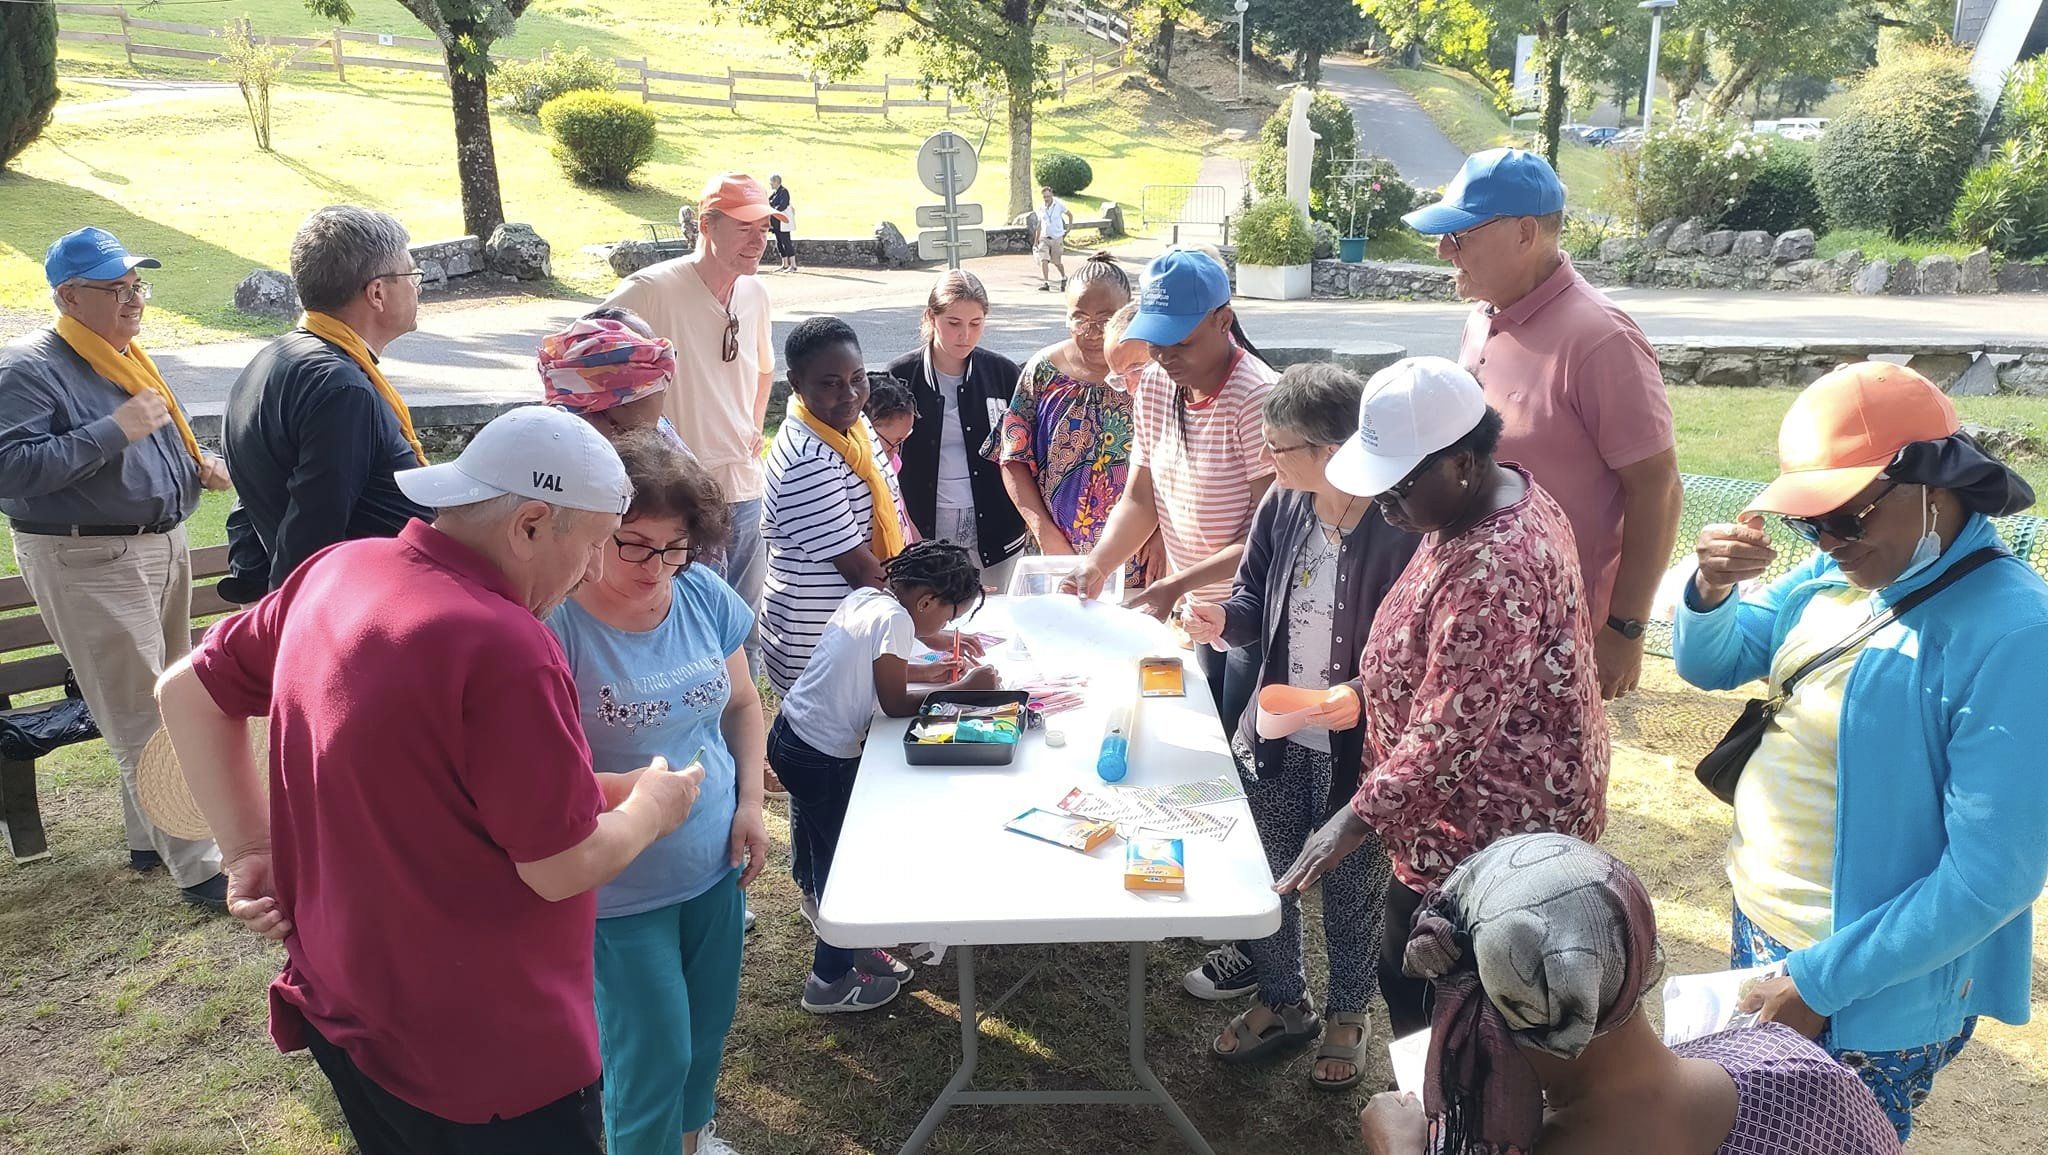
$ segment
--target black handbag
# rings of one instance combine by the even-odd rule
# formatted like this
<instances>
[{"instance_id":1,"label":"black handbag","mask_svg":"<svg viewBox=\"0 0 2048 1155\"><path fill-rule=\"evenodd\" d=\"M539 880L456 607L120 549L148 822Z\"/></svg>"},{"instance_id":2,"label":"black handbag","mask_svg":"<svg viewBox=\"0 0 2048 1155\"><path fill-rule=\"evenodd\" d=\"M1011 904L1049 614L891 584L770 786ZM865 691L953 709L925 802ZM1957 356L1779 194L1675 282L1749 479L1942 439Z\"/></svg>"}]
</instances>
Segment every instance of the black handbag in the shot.
<instances>
[{"instance_id":1,"label":"black handbag","mask_svg":"<svg viewBox=\"0 0 2048 1155\"><path fill-rule=\"evenodd\" d=\"M1811 672L1833 662L1917 606L1984 565L2000 557L2012 556L2004 548L1995 546L1982 548L1958 561L1942 575L1894 604L1841 642L1803 664L1767 699L1752 698L1721 740L1695 767L1695 778L1720 800L1733 806L1737 786L1748 760L1757 748L1773 717L1787 702L1797 684Z\"/></svg>"}]
</instances>

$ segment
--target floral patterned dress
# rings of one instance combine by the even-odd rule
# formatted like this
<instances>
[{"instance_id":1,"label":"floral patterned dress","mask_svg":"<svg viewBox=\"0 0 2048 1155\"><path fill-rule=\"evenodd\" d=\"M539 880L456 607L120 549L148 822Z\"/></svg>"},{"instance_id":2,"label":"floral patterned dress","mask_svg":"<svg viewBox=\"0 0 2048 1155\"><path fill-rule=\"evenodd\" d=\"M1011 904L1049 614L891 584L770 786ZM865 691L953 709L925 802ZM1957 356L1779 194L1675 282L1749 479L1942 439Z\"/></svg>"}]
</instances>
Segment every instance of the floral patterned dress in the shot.
<instances>
[{"instance_id":1,"label":"floral patterned dress","mask_svg":"<svg viewBox=\"0 0 2048 1155\"><path fill-rule=\"evenodd\" d=\"M1085 553L1097 542L1126 486L1133 431L1133 398L1109 385L1084 382L1061 371L1043 351L1026 364L1008 410L983 453L998 464L1023 463L1030 468L1053 521L1076 552Z\"/></svg>"},{"instance_id":2,"label":"floral patterned dress","mask_svg":"<svg viewBox=\"0 0 2048 1155\"><path fill-rule=\"evenodd\" d=\"M1439 882L1463 859L1508 834L1553 831L1595 842L1604 828L1609 748L1593 648L1594 634L1570 527L1559 505L1518 467L1509 466L1524 477L1526 496L1454 538L1429 535L1377 610L1361 662L1369 743L1354 811L1381 834L1402 883L1419 891Z\"/></svg>"}]
</instances>

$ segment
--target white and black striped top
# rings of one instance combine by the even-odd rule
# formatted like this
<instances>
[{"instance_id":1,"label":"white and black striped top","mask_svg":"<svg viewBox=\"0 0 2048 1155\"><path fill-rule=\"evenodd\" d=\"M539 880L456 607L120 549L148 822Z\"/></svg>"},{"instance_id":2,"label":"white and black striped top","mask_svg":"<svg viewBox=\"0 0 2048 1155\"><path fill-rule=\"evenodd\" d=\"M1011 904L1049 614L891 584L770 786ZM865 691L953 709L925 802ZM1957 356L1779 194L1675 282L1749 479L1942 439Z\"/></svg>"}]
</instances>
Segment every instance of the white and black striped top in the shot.
<instances>
[{"instance_id":1,"label":"white and black striped top","mask_svg":"<svg viewBox=\"0 0 2048 1155\"><path fill-rule=\"evenodd\" d=\"M786 694L804 669L829 619L851 589L830 560L852 549L869 546L874 506L869 488L835 450L824 444L803 422L793 417L782 423L769 453L762 530L768 550L768 568L760 626L766 672L777 692ZM880 448L881 443L864 417L860 420L893 493L897 483Z\"/></svg>"}]
</instances>

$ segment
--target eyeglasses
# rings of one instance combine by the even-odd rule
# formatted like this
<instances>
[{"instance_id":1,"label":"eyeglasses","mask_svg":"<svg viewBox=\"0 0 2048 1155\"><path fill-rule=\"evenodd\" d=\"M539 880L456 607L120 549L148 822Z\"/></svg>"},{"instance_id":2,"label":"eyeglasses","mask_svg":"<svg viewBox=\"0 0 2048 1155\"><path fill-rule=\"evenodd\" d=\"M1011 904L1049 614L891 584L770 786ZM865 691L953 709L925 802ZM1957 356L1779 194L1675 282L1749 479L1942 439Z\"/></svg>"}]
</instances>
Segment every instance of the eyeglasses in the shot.
<instances>
[{"instance_id":1,"label":"eyeglasses","mask_svg":"<svg viewBox=\"0 0 2048 1155\"><path fill-rule=\"evenodd\" d=\"M1377 497L1382 500L1389 498L1404 499L1419 483L1422 479L1435 465L1439 459L1437 455L1432 454L1424 457L1408 475Z\"/></svg>"},{"instance_id":2,"label":"eyeglasses","mask_svg":"<svg viewBox=\"0 0 2048 1155\"><path fill-rule=\"evenodd\" d=\"M1823 533L1841 542L1853 542L1861 540L1867 529L1866 520L1883 500L1900 484L1892 480L1877 496L1854 513L1843 513L1839 511L1813 518L1787 516L1780 519L1794 534L1810 544L1817 544Z\"/></svg>"},{"instance_id":3,"label":"eyeglasses","mask_svg":"<svg viewBox=\"0 0 2048 1155\"><path fill-rule=\"evenodd\" d=\"M625 540L615 535L612 539L620 560L628 564L642 564L659 555L663 564L680 568L689 565L691 550L687 545L663 548L659 548Z\"/></svg>"},{"instance_id":4,"label":"eyeglasses","mask_svg":"<svg viewBox=\"0 0 2048 1155\"><path fill-rule=\"evenodd\" d=\"M1443 235L1445 240L1449 242L1453 250L1462 251L1463 240L1484 229L1506 218L1496 217L1459 233L1447 233Z\"/></svg>"},{"instance_id":5,"label":"eyeglasses","mask_svg":"<svg viewBox=\"0 0 2048 1155\"><path fill-rule=\"evenodd\" d=\"M876 436L888 454L893 455L897 453L902 445L907 439L907 434L905 438L892 439L876 431Z\"/></svg>"},{"instance_id":6,"label":"eyeglasses","mask_svg":"<svg viewBox=\"0 0 2048 1155\"><path fill-rule=\"evenodd\" d=\"M406 271L380 274L371 278L371 282L387 279L411 279L417 288L422 282L427 272L423 269L416 268Z\"/></svg>"},{"instance_id":7,"label":"eyeglasses","mask_svg":"<svg viewBox=\"0 0 2048 1155\"><path fill-rule=\"evenodd\" d=\"M727 312L721 354L723 362L730 363L736 360L739 347L739 322L735 313Z\"/></svg>"},{"instance_id":8,"label":"eyeglasses","mask_svg":"<svg viewBox=\"0 0 2048 1155\"><path fill-rule=\"evenodd\" d=\"M1312 443L1299 443L1287 446L1275 446L1269 442L1264 446L1270 454L1276 457L1291 453L1313 448Z\"/></svg>"},{"instance_id":9,"label":"eyeglasses","mask_svg":"<svg viewBox=\"0 0 2048 1155\"><path fill-rule=\"evenodd\" d=\"M149 283L139 280L127 285L116 285L108 286L87 284L82 282L78 283L77 287L112 293L120 305L151 300L152 289Z\"/></svg>"}]
</instances>

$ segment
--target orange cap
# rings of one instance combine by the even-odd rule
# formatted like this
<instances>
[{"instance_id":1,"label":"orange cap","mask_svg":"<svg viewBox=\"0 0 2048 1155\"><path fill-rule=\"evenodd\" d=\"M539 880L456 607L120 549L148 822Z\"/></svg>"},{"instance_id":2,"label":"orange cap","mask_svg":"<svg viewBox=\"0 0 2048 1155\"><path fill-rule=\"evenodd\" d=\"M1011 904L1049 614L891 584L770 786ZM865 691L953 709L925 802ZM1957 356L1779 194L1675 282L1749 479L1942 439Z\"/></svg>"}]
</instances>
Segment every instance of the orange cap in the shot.
<instances>
[{"instance_id":1,"label":"orange cap","mask_svg":"<svg viewBox=\"0 0 2048 1155\"><path fill-rule=\"evenodd\" d=\"M1899 451L1911 443L1943 439L1960 431L1958 417L1949 398L1921 374L1890 362L1868 361L1841 366L1812 384L1796 398L1782 423L1779 438L1780 476L1751 502L1747 510L1816 518L1840 508L1882 475Z\"/></svg>"},{"instance_id":2,"label":"orange cap","mask_svg":"<svg viewBox=\"0 0 2048 1155\"><path fill-rule=\"evenodd\" d=\"M700 195L699 212L717 211L723 215L745 222L758 221L772 216L779 220L787 220L787 216L770 207L768 190L752 177L742 173L727 172L713 177Z\"/></svg>"}]
</instances>

